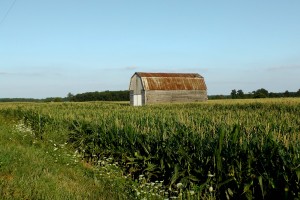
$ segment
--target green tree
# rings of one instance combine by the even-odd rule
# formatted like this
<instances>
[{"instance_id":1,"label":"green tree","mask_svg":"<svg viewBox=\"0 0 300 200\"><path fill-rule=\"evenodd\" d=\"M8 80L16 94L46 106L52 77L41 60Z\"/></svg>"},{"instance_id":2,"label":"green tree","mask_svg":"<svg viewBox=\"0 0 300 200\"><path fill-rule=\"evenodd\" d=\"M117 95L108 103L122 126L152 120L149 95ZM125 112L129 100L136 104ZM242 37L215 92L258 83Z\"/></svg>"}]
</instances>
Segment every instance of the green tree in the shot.
<instances>
[{"instance_id":1,"label":"green tree","mask_svg":"<svg viewBox=\"0 0 300 200\"><path fill-rule=\"evenodd\" d=\"M296 92L296 96L299 97L300 97L300 89Z\"/></svg>"},{"instance_id":2,"label":"green tree","mask_svg":"<svg viewBox=\"0 0 300 200\"><path fill-rule=\"evenodd\" d=\"M287 90L286 90L283 95L285 96L283 97L289 97L290 95L289 91Z\"/></svg>"},{"instance_id":3,"label":"green tree","mask_svg":"<svg viewBox=\"0 0 300 200\"><path fill-rule=\"evenodd\" d=\"M237 97L240 98L244 98L244 96L245 96L243 91L241 89L237 91Z\"/></svg>"},{"instance_id":4,"label":"green tree","mask_svg":"<svg viewBox=\"0 0 300 200\"><path fill-rule=\"evenodd\" d=\"M54 97L56 98L53 98L53 102L62 102L62 98L58 97Z\"/></svg>"},{"instance_id":5,"label":"green tree","mask_svg":"<svg viewBox=\"0 0 300 200\"><path fill-rule=\"evenodd\" d=\"M235 89L231 91L231 95L232 99L236 99L237 97L237 93L236 89Z\"/></svg>"},{"instance_id":6,"label":"green tree","mask_svg":"<svg viewBox=\"0 0 300 200\"><path fill-rule=\"evenodd\" d=\"M269 93L266 89L262 88L257 90L254 92L254 98L267 98L269 95Z\"/></svg>"},{"instance_id":7,"label":"green tree","mask_svg":"<svg viewBox=\"0 0 300 200\"><path fill-rule=\"evenodd\" d=\"M69 101L73 101L74 96L70 91L67 96L67 100Z\"/></svg>"}]
</instances>

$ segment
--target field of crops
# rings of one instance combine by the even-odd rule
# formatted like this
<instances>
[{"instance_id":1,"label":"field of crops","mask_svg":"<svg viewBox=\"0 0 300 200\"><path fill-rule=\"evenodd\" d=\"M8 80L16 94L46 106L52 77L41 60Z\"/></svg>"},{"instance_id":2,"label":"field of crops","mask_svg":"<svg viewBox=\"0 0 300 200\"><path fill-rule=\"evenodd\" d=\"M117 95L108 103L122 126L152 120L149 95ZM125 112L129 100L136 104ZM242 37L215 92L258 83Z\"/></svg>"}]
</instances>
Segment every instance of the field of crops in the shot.
<instances>
[{"instance_id":1,"label":"field of crops","mask_svg":"<svg viewBox=\"0 0 300 200\"><path fill-rule=\"evenodd\" d=\"M41 140L45 140L48 136L45 132L51 130L57 134L57 138L67 143L79 153L89 162L100 166L106 158L123 170L124 175L129 176L138 182L159 183L161 195L165 197L176 196L185 199L191 199L201 197L224 199L271 199L275 197L283 199L300 198L300 99L291 98L289 99L239 100L209 101L204 103L182 104L169 104L140 107L132 107L125 103L90 102L86 103L4 103L0 104L0 114L15 120L22 120L34 130L35 136Z\"/></svg>"}]
</instances>

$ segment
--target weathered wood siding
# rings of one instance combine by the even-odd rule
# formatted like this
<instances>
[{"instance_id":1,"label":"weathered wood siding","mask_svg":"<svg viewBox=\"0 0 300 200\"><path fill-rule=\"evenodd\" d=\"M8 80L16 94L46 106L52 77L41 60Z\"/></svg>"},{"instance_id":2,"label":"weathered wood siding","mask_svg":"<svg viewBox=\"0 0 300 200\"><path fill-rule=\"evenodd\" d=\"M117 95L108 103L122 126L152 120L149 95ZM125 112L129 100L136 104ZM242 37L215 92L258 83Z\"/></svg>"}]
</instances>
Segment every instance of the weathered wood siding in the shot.
<instances>
[{"instance_id":1,"label":"weathered wood siding","mask_svg":"<svg viewBox=\"0 0 300 200\"><path fill-rule=\"evenodd\" d=\"M141 105L172 102L188 102L207 101L207 88L204 79L201 75L194 73L150 73L136 72L131 78L129 89L130 91L130 104L136 106Z\"/></svg>"},{"instance_id":2,"label":"weathered wood siding","mask_svg":"<svg viewBox=\"0 0 300 200\"><path fill-rule=\"evenodd\" d=\"M134 93L133 95L134 91L132 89L130 92L130 105L133 105L133 99L134 101L133 97Z\"/></svg>"},{"instance_id":3,"label":"weathered wood siding","mask_svg":"<svg viewBox=\"0 0 300 200\"><path fill-rule=\"evenodd\" d=\"M134 92L134 94L141 94L143 89L141 78L136 75L135 75L131 78L129 90Z\"/></svg>"},{"instance_id":4,"label":"weathered wood siding","mask_svg":"<svg viewBox=\"0 0 300 200\"><path fill-rule=\"evenodd\" d=\"M148 91L144 91L143 89L142 94L142 105L146 105L146 95Z\"/></svg>"},{"instance_id":5,"label":"weathered wood siding","mask_svg":"<svg viewBox=\"0 0 300 200\"><path fill-rule=\"evenodd\" d=\"M170 102L189 102L206 101L207 99L207 92L202 90L148 90L150 91L146 91L146 103L149 104L163 103Z\"/></svg>"},{"instance_id":6,"label":"weathered wood siding","mask_svg":"<svg viewBox=\"0 0 300 200\"><path fill-rule=\"evenodd\" d=\"M130 105L136 105L137 102L135 102L135 95L142 95L142 105L145 105L145 98L143 88L142 82L141 78L136 75L134 75L131 79L129 88L130 92Z\"/></svg>"}]
</instances>

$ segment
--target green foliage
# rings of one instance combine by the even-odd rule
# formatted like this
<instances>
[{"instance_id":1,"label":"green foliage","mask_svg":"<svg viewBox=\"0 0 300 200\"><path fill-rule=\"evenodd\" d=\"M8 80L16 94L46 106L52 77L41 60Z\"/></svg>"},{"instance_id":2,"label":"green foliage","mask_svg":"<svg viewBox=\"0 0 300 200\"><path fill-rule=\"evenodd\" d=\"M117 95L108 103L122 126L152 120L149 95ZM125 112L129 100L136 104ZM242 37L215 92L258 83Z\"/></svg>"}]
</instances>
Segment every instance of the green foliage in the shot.
<instances>
[{"instance_id":1,"label":"green foliage","mask_svg":"<svg viewBox=\"0 0 300 200\"><path fill-rule=\"evenodd\" d=\"M237 97L237 92L234 88L234 90L232 90L231 95L232 99L236 99Z\"/></svg>"},{"instance_id":2,"label":"green foliage","mask_svg":"<svg viewBox=\"0 0 300 200\"><path fill-rule=\"evenodd\" d=\"M241 90L234 90L236 89L232 90L231 94L231 98L234 99L243 99L245 96L244 92L240 89Z\"/></svg>"},{"instance_id":3,"label":"green foliage","mask_svg":"<svg viewBox=\"0 0 300 200\"><path fill-rule=\"evenodd\" d=\"M68 99L71 101L77 102L92 101L129 101L129 91L109 91L99 92L95 91L97 92L88 92L80 94L72 95L68 94Z\"/></svg>"},{"instance_id":4,"label":"green foliage","mask_svg":"<svg viewBox=\"0 0 300 200\"><path fill-rule=\"evenodd\" d=\"M260 89L259 89L250 93L246 94L240 89L241 90L237 90L235 89L231 91L230 95L213 95L209 96L209 99L229 99L227 98L236 99L243 99L262 98L281 98L286 97L284 98L291 97L300 97L300 89L296 92L290 92L287 90L284 92L268 92L266 89L262 88Z\"/></svg>"},{"instance_id":5,"label":"green foliage","mask_svg":"<svg viewBox=\"0 0 300 200\"><path fill-rule=\"evenodd\" d=\"M103 173L103 169L94 168L84 161L71 149L69 149L66 143L60 143L51 138L51 140L45 139L41 140L35 136L34 131L29 127L24 124L22 120L14 122L6 117L0 116L0 193L1 199L72 199L134 199L134 194L130 187L131 181L123 177L120 170L115 170L114 176L107 175L113 171L110 166L106 167L106 173ZM44 133L48 135L50 130L44 127Z\"/></svg>"},{"instance_id":6,"label":"green foliage","mask_svg":"<svg viewBox=\"0 0 300 200\"><path fill-rule=\"evenodd\" d=\"M262 88L260 89L259 89L254 92L253 93L254 98L267 98L269 95L269 93L266 89Z\"/></svg>"},{"instance_id":7,"label":"green foliage","mask_svg":"<svg viewBox=\"0 0 300 200\"><path fill-rule=\"evenodd\" d=\"M18 108L1 108L0 112L6 115L25 119L35 131L45 137L44 127L58 127L68 130L67 141L88 161L96 164L102 160L109 157L123 168L124 173L129 175L137 181L142 174L148 182L160 181L168 191L169 197L181 195L188 197L188 191L195 191L198 197L212 196L218 199L232 198L237 199L271 199L277 197L284 199L292 199L300 196L300 159L299 155L300 149L300 104L299 99L283 99L275 101L256 100L239 103L227 101L218 101L202 103L146 106L137 108L131 107L126 104L100 103L73 103L22 105Z\"/></svg>"}]
</instances>

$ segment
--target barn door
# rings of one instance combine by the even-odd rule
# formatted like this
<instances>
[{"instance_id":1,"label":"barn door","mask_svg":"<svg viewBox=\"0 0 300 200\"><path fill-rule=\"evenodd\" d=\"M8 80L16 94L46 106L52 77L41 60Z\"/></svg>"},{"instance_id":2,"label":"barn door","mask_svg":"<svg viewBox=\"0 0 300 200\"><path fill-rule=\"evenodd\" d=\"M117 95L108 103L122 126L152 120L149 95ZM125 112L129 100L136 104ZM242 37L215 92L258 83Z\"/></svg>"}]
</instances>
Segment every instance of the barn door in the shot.
<instances>
[{"instance_id":1,"label":"barn door","mask_svg":"<svg viewBox=\"0 0 300 200\"><path fill-rule=\"evenodd\" d=\"M133 101L134 106L142 106L142 95L134 95L134 103Z\"/></svg>"}]
</instances>

